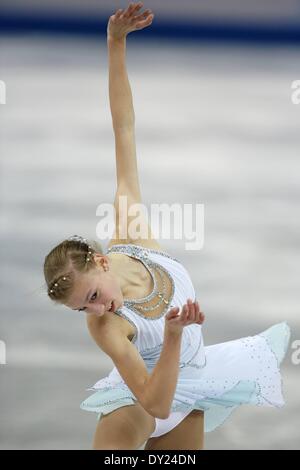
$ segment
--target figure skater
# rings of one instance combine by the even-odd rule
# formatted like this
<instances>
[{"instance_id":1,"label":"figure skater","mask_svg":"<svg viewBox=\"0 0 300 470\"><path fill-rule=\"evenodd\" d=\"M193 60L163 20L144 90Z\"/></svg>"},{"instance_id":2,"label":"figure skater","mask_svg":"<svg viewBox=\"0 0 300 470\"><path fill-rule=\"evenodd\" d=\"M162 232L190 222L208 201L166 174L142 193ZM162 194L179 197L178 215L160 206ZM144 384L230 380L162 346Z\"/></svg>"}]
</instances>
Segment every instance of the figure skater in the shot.
<instances>
[{"instance_id":1,"label":"figure skater","mask_svg":"<svg viewBox=\"0 0 300 470\"><path fill-rule=\"evenodd\" d=\"M223 423L233 410L243 404L277 407L283 407L280 366L288 347L290 331L286 322L276 324L259 334L205 347L202 335L203 314L200 310L191 278L181 262L165 251L153 237L146 219L142 221L147 231L147 237L134 237L128 230L120 239L120 232L130 225L130 216L121 213L120 196L128 197L127 207L141 201L136 157L135 134L135 119L131 91L126 69L126 34L151 26L153 15L149 9L141 13L142 3L131 3L126 10L119 10L108 19L107 40L109 60L109 94L116 148L117 188L115 199L115 230L106 253L90 241L75 234L52 249L45 259L44 273L50 300L73 309L85 312L88 330L96 343L113 361L114 366L111 372L88 389L94 392L79 405L83 409L97 413L98 420L92 449L139 449L145 444L144 450L175 449L199 450L204 448L204 433L212 431Z\"/></svg>"}]
</instances>

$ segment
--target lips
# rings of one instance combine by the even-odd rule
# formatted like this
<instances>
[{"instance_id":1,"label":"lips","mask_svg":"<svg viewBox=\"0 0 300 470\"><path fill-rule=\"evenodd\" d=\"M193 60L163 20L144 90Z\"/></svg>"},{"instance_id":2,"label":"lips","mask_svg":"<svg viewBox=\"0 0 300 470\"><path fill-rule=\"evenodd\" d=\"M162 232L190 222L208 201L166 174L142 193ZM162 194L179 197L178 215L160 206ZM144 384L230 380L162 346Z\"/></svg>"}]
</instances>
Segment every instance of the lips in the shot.
<instances>
[{"instance_id":1,"label":"lips","mask_svg":"<svg viewBox=\"0 0 300 470\"><path fill-rule=\"evenodd\" d=\"M109 305L108 311L111 311L109 312L114 311L114 302L111 302L110 307Z\"/></svg>"}]
</instances>

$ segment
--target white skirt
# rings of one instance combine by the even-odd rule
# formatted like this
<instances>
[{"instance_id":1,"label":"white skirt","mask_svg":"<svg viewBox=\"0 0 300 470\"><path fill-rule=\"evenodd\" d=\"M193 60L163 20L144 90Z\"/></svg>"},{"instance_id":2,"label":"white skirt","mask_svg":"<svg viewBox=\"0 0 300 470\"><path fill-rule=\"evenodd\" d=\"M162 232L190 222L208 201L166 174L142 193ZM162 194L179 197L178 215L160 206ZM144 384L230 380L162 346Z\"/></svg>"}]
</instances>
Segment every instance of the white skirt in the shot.
<instances>
[{"instance_id":1,"label":"white skirt","mask_svg":"<svg viewBox=\"0 0 300 470\"><path fill-rule=\"evenodd\" d=\"M283 385L280 366L286 354L290 338L290 328L286 322L282 322L271 327L259 334L205 347L206 366L198 370L188 366L181 369L178 380L170 415L167 419L156 418L156 428L150 437L157 437L165 434L176 427L193 409L204 410L204 432L210 432L222 425L234 410L244 404L250 404L258 406L268 406L280 408L286 404L283 395ZM80 408L84 410L98 413L98 421L103 416L123 406L133 405L138 401L121 377L115 367L109 375L99 381L92 387L87 389L95 392L81 403Z\"/></svg>"}]
</instances>

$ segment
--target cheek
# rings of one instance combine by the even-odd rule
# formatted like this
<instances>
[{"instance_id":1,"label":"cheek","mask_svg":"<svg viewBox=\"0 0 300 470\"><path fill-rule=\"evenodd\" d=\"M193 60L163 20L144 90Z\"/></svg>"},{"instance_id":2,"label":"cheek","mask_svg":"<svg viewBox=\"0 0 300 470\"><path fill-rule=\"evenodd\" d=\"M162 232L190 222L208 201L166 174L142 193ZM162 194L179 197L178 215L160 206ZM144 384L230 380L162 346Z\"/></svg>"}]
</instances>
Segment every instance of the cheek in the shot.
<instances>
[{"instance_id":1,"label":"cheek","mask_svg":"<svg viewBox=\"0 0 300 470\"><path fill-rule=\"evenodd\" d=\"M113 289L109 288L104 291L102 289L102 293L100 293L99 299L99 303L108 304L109 300L110 302L114 295L114 293Z\"/></svg>"},{"instance_id":2,"label":"cheek","mask_svg":"<svg viewBox=\"0 0 300 470\"><path fill-rule=\"evenodd\" d=\"M98 302L106 305L112 300L117 298L115 297L119 296L119 293L118 284L117 284L113 282L106 286L102 286L102 289L99 289L100 294L98 298Z\"/></svg>"}]
</instances>

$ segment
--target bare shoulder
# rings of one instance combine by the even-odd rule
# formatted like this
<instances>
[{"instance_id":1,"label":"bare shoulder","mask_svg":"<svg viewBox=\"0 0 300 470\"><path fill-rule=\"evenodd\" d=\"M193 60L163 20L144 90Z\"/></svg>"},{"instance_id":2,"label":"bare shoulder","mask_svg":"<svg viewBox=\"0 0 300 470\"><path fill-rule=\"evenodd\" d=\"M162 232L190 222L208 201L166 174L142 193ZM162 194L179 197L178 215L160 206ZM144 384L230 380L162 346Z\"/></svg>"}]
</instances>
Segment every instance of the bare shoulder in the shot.
<instances>
[{"instance_id":1,"label":"bare shoulder","mask_svg":"<svg viewBox=\"0 0 300 470\"><path fill-rule=\"evenodd\" d=\"M90 334L97 344L101 349L106 341L110 341L111 338L116 337L120 338L122 337L130 339L134 335L133 328L127 321L115 314L106 315L102 317L97 317L93 315L86 315L86 323Z\"/></svg>"}]
</instances>

